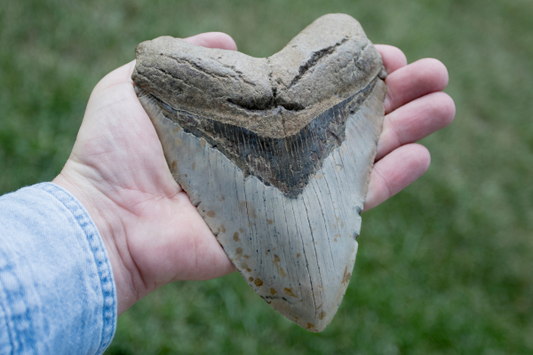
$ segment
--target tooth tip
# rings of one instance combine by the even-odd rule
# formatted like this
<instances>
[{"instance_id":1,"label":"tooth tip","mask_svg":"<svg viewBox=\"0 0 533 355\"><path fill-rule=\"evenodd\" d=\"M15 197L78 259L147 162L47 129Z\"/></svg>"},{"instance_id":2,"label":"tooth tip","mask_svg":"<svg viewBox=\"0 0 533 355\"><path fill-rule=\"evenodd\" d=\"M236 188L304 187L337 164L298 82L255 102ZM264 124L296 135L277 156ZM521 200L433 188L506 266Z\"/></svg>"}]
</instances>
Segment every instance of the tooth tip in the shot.
<instances>
[{"instance_id":1,"label":"tooth tip","mask_svg":"<svg viewBox=\"0 0 533 355\"><path fill-rule=\"evenodd\" d=\"M272 299L267 301L273 308L285 317L299 326L309 331L317 333L322 332L330 323L334 317L337 311L346 289L346 285L342 285L335 289L335 294L331 294L323 293L318 295L308 295L304 294L300 300L292 302L285 298L280 298ZM340 290L342 294L338 294ZM303 301L307 299L309 301Z\"/></svg>"}]
</instances>

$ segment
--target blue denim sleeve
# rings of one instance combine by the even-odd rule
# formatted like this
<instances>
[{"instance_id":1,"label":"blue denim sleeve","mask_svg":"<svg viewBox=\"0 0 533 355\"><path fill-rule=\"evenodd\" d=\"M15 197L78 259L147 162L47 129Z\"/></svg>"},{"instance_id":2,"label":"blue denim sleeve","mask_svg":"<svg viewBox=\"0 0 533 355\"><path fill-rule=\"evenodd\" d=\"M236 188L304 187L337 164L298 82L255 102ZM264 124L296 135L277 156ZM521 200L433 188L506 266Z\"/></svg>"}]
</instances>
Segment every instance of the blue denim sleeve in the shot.
<instances>
[{"instance_id":1,"label":"blue denim sleeve","mask_svg":"<svg viewBox=\"0 0 533 355\"><path fill-rule=\"evenodd\" d=\"M102 239L84 207L67 191L51 183L43 183L0 196L0 354L102 354L114 336L117 316L116 293L111 267Z\"/></svg>"}]
</instances>

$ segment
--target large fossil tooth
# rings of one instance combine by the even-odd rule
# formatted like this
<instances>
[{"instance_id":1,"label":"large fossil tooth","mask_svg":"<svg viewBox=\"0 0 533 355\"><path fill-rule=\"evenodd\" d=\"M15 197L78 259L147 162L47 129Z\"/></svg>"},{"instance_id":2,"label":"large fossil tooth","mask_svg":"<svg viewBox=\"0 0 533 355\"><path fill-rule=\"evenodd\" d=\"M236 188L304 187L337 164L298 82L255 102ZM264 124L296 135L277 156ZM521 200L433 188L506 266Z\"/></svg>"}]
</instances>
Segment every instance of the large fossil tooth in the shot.
<instances>
[{"instance_id":1,"label":"large fossil tooth","mask_svg":"<svg viewBox=\"0 0 533 355\"><path fill-rule=\"evenodd\" d=\"M384 115L385 75L380 54L366 37L359 23L349 15L331 14L318 19L305 29L282 50L269 58L254 58L238 52L198 47L170 37L162 37L139 44L136 50L137 64L132 76L139 99L152 120L161 141L172 174L186 192L232 261L252 288L275 309L300 326L314 332L321 332L335 315L349 282L356 256L362 209Z\"/></svg>"}]
</instances>

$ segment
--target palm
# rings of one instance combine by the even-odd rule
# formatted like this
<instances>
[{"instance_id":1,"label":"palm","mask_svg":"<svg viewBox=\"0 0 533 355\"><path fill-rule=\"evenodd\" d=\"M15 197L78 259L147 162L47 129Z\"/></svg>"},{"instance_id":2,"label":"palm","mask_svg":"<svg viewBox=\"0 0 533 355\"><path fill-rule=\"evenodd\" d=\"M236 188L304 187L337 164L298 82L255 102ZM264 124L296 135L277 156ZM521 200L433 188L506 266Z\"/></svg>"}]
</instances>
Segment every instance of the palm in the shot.
<instances>
[{"instance_id":1,"label":"palm","mask_svg":"<svg viewBox=\"0 0 533 355\"><path fill-rule=\"evenodd\" d=\"M85 117L70 159L56 182L66 187L80 199L95 221L102 235L112 262L119 295L119 312L125 310L138 299L159 286L175 280L206 279L217 277L233 271L233 266L196 210L169 172L157 135L148 117L136 97L130 76L134 66L132 62L112 72L97 85L90 98ZM374 207L402 189L424 173L429 164L429 154L424 147L411 143L445 126L454 118L454 104L447 95L439 92L448 84L445 66L434 60L425 60L406 66L405 58L399 49L387 46L378 46L390 75L387 79L388 91L386 102L387 114L370 183L365 209ZM237 49L230 38L220 34L206 34L187 39L193 44L230 49ZM124 281L129 287L120 286ZM120 302L123 297L129 300Z\"/></svg>"},{"instance_id":2,"label":"palm","mask_svg":"<svg viewBox=\"0 0 533 355\"><path fill-rule=\"evenodd\" d=\"M147 288L152 289L161 284L177 279L213 278L227 273L232 267L207 227L180 187L173 179L168 169L156 132L136 96L130 78L133 62L118 69L98 84L91 97L86 114L86 119L80 132L72 157L92 170L100 190L127 214L123 225L126 245L144 280L151 280ZM190 250L197 250L202 253L194 254Z\"/></svg>"}]
</instances>

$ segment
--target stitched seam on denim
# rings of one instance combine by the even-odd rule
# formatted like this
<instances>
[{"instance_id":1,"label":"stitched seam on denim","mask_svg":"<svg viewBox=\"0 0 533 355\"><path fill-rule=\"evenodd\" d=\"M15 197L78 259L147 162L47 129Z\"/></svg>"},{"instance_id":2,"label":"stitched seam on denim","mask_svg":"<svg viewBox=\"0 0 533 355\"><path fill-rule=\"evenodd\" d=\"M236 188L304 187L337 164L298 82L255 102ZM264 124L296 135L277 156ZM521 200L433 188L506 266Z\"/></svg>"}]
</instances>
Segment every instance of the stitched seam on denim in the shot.
<instances>
[{"instance_id":1,"label":"stitched seam on denim","mask_svg":"<svg viewBox=\"0 0 533 355\"><path fill-rule=\"evenodd\" d=\"M0 306L3 310L6 325L11 345L11 349L10 354L14 354L15 348L16 348L15 343L15 338L17 333L13 330L14 324L10 325L9 319L10 319L9 315L5 306L8 296L4 292L0 292ZM6 290L6 288L2 281L4 279L0 277L0 286L1 284L0 290ZM5 254L0 249L1 256L3 260L7 260ZM4 268L0 268L0 273L6 273L9 271L5 271Z\"/></svg>"},{"instance_id":2,"label":"stitched seam on denim","mask_svg":"<svg viewBox=\"0 0 533 355\"><path fill-rule=\"evenodd\" d=\"M91 218L81 204L69 193L60 187L51 183L43 183L35 186L49 193L69 210L86 236L89 248L92 252L98 275L100 279L100 287L103 299L103 305L102 314L103 324L101 336L101 343L96 354L100 354L109 346L114 335L116 323L116 297L112 271L106 251L98 231Z\"/></svg>"}]
</instances>

